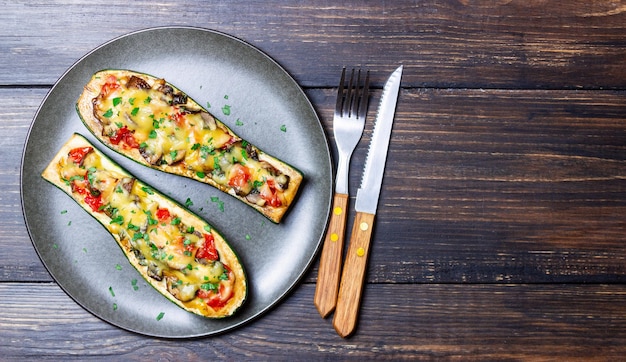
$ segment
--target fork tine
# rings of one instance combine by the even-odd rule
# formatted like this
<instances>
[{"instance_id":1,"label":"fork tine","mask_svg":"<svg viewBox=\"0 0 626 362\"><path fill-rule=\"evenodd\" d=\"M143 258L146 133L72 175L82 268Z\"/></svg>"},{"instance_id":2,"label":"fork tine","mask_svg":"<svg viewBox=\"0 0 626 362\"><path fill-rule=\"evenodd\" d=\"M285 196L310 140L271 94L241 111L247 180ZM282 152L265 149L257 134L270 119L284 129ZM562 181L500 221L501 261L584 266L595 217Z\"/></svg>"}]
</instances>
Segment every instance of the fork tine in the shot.
<instances>
[{"instance_id":1,"label":"fork tine","mask_svg":"<svg viewBox=\"0 0 626 362\"><path fill-rule=\"evenodd\" d=\"M362 89L362 94L361 94L359 107L357 113L357 117L360 118L364 118L367 112L368 99L369 81L369 71L366 71L365 83Z\"/></svg>"},{"instance_id":2,"label":"fork tine","mask_svg":"<svg viewBox=\"0 0 626 362\"><path fill-rule=\"evenodd\" d=\"M335 113L341 114L342 112L343 105L344 101L344 97L343 96L344 91L345 73L346 69L347 68L343 67L340 81L336 99Z\"/></svg>"},{"instance_id":3,"label":"fork tine","mask_svg":"<svg viewBox=\"0 0 626 362\"><path fill-rule=\"evenodd\" d=\"M354 69L352 69L348 84L348 87L345 95L345 99L342 111L342 115L346 115L350 116L351 109L354 102L354 86L355 88L354 79Z\"/></svg>"},{"instance_id":4,"label":"fork tine","mask_svg":"<svg viewBox=\"0 0 626 362\"><path fill-rule=\"evenodd\" d=\"M358 69L356 79L353 86L353 92L348 116L350 117L357 116L358 110L358 106L360 98L359 95L359 85L361 82L361 71L362 70Z\"/></svg>"}]
</instances>

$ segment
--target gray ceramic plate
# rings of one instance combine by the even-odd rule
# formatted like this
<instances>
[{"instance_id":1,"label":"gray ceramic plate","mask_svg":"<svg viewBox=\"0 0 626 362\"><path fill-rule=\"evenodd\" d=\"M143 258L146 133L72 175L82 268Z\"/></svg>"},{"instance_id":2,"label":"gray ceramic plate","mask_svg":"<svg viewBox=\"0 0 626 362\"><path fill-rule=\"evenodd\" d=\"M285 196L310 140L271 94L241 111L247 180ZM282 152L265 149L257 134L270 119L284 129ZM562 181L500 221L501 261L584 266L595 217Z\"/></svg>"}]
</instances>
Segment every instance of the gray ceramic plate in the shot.
<instances>
[{"instance_id":1,"label":"gray ceramic plate","mask_svg":"<svg viewBox=\"0 0 626 362\"><path fill-rule=\"evenodd\" d=\"M238 327L258 317L282 300L298 283L315 258L327 223L332 195L332 162L326 137L314 109L301 89L288 73L269 57L245 42L224 34L199 28L168 27L144 30L120 37L95 49L77 62L57 82L44 100L33 121L23 154L21 186L24 217L34 246L46 268L66 293L87 310L109 323L134 332L154 336L177 338L212 335ZM280 224L274 224L252 209L224 193L201 183L149 169L125 158L102 146L81 123L75 110L75 103L84 85L95 71L108 68L130 69L162 77L176 85L201 104L210 104L210 110L242 137L265 151L300 169L306 178L296 203ZM189 208L207 220L225 235L244 263L249 279L249 294L246 304L235 316L220 320L209 320L186 312L168 301L146 283L128 262L109 233L64 193L41 178L40 174L55 153L74 132L81 133L119 164L144 181L183 204L189 199L193 204ZM223 106L230 106L230 115L222 113Z\"/></svg>"}]
</instances>

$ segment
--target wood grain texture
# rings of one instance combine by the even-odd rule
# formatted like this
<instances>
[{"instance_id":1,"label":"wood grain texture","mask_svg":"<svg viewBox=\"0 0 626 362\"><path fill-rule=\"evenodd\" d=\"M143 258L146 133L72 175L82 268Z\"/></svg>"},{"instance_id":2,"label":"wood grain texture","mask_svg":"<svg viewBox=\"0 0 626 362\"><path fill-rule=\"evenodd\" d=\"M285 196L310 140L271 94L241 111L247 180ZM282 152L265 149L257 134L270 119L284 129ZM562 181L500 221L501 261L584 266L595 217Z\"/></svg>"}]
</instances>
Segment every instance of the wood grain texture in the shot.
<instances>
[{"instance_id":1,"label":"wood grain texture","mask_svg":"<svg viewBox=\"0 0 626 362\"><path fill-rule=\"evenodd\" d=\"M335 313L333 319L333 325L338 334L344 338L354 333L358 320L363 290L366 283L367 261L368 261L370 245L374 227L375 215L362 212L356 212L352 229L349 239L349 243L343 268Z\"/></svg>"},{"instance_id":2,"label":"wood grain texture","mask_svg":"<svg viewBox=\"0 0 626 362\"><path fill-rule=\"evenodd\" d=\"M0 17L4 35L0 39L0 84L25 85L51 84L73 63L96 46L129 32L156 26L197 26L225 32L246 40L275 58L305 86L335 86L337 72L345 65L354 66L363 65L371 70L390 72L401 62L405 67L403 82L405 86L466 88L605 88L625 89L626 81L623 60L626 56L625 38L626 8L622 1L473 1L459 0L437 1L353 1L344 3L319 0L296 4L289 0L208 2L188 0L173 2L134 1L131 7L126 1L112 0L98 5L88 1L1 1L3 11Z\"/></svg>"},{"instance_id":3,"label":"wood grain texture","mask_svg":"<svg viewBox=\"0 0 626 362\"><path fill-rule=\"evenodd\" d=\"M286 0L180 1L109 1L100 5L86 0L0 1L0 199L0 360L147 360L204 360L214 358L229 360L381 360L429 359L494 360L621 360L626 353L626 89L626 4L622 1L508 1L429 0L381 2L376 0L291 2ZM57 287L38 258L26 230L20 203L20 157L34 113L55 81L76 61L100 44L132 31L166 25L209 28L239 37L272 56L305 88L332 146L332 120L338 73L343 66L368 68L373 87L365 133L351 160L354 168L364 163L380 90L388 73L403 63L404 74L377 215L356 334L345 340L333 331L332 321L321 319L312 305L318 266L314 265L301 283L279 305L249 325L223 335L182 341L150 338L120 330L88 314ZM350 174L350 189L360 184L360 173Z\"/></svg>"},{"instance_id":4,"label":"wood grain texture","mask_svg":"<svg viewBox=\"0 0 626 362\"><path fill-rule=\"evenodd\" d=\"M626 301L626 285L583 285L566 287L562 285L438 285L368 285L365 291L357 334L345 340L336 335L328 320L320 319L312 304L314 285L307 284L298 289L283 303L263 318L232 333L193 340L174 340L147 338L121 330L101 321L79 307L54 284L2 283L0 289L0 346L5 359L33 358L72 360L83 360L87 358L135 360L157 359L164 360L205 360L215 358L233 360L250 360L267 359L271 356L288 356L293 360L348 359L352 360L453 359L501 360L516 359L593 359L600 356L608 360L621 358L626 352L626 317L622 307ZM385 313L381 313L380 305L385 305ZM290 317L299 316L297 323Z\"/></svg>"},{"instance_id":5,"label":"wood grain texture","mask_svg":"<svg viewBox=\"0 0 626 362\"><path fill-rule=\"evenodd\" d=\"M323 240L322 249L320 256L314 301L315 306L322 317L325 318L335 309L341 276L341 272L343 263L344 241L346 238L346 223L349 210L348 206L349 196L346 194L339 194L335 193L331 209L331 213L326 232Z\"/></svg>"}]
</instances>

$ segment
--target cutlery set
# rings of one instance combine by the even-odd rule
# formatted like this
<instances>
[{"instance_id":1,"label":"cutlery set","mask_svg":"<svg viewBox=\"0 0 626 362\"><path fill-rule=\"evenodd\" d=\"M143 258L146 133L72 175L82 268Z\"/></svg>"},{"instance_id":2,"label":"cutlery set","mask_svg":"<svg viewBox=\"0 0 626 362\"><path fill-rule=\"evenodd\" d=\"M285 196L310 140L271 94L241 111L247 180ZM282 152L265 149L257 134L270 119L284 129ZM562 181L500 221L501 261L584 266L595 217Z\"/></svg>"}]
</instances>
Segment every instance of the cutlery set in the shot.
<instances>
[{"instance_id":1,"label":"cutlery set","mask_svg":"<svg viewBox=\"0 0 626 362\"><path fill-rule=\"evenodd\" d=\"M355 207L356 213L343 268L342 261L349 198L348 179L350 158L363 133L368 103L369 71L365 75L364 85L360 86L362 77L361 70L352 71L346 88L346 72L344 67L341 77L333 121L333 130L339 156L331 215L322 250L314 299L314 303L323 319L335 310L333 325L339 336L346 337L353 333L356 325L366 270L370 243L384 171L403 67L401 65L391 74L384 87L364 168L361 185L357 192Z\"/></svg>"}]
</instances>

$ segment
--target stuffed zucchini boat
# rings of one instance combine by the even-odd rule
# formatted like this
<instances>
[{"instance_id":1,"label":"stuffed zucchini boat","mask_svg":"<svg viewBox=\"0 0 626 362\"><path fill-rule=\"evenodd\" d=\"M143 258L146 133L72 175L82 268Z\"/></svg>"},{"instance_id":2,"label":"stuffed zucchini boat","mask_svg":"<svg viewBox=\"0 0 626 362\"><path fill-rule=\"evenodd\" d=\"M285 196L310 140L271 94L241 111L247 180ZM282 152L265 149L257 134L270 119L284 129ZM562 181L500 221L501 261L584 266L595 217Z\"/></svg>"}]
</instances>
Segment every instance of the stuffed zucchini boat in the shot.
<instances>
[{"instance_id":1,"label":"stuffed zucchini boat","mask_svg":"<svg viewBox=\"0 0 626 362\"><path fill-rule=\"evenodd\" d=\"M278 223L294 201L303 177L297 169L267 154L238 136L218 119L176 87L162 79L128 70L104 70L94 74L77 101L77 110L84 124L100 141L113 150L149 167L194 179L211 185L233 196L256 209L272 221Z\"/></svg>"},{"instance_id":2,"label":"stuffed zucchini boat","mask_svg":"<svg viewBox=\"0 0 626 362\"><path fill-rule=\"evenodd\" d=\"M243 304L247 296L247 281L244 269L236 254L219 233L206 222L177 203L131 175L103 154L81 135L75 133L55 156L43 172L42 177L65 192L109 231L129 261L148 283L173 302L187 311L209 318L218 318L230 316Z\"/></svg>"}]
</instances>

